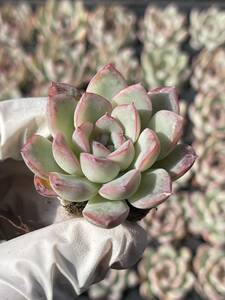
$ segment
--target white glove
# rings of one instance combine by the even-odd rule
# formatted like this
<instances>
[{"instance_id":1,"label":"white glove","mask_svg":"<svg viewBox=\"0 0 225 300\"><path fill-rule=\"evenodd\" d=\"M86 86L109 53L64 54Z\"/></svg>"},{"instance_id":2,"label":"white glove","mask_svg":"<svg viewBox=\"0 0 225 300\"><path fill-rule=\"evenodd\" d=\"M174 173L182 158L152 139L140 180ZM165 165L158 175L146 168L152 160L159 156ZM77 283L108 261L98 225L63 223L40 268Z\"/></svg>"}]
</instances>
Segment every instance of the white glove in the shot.
<instances>
[{"instance_id":1,"label":"white glove","mask_svg":"<svg viewBox=\"0 0 225 300\"><path fill-rule=\"evenodd\" d=\"M0 211L0 238L7 240L23 233L27 233L0 244L0 290L1 300L16 300L21 299L38 300L45 299L49 300L74 299L92 284L102 279L110 268L128 268L135 264L141 257L147 242L146 235L143 229L136 224L127 222L112 229L105 229L97 227L80 218L75 219L68 216L56 199L49 199L39 196L33 187L33 176L22 162L11 160L20 158L20 148L34 132L48 137L49 132L47 127L45 115L46 105L46 98L28 98L0 102L0 161Z\"/></svg>"}]
</instances>

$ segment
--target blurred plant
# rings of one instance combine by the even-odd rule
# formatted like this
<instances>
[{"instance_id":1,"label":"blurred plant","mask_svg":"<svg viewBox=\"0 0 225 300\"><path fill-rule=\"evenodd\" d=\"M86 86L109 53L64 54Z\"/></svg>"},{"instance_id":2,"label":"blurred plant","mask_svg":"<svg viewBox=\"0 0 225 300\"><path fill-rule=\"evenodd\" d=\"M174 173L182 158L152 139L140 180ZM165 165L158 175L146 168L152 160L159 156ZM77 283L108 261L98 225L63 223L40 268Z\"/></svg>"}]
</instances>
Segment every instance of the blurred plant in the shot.
<instances>
[{"instance_id":1,"label":"blurred plant","mask_svg":"<svg viewBox=\"0 0 225 300\"><path fill-rule=\"evenodd\" d=\"M186 18L184 14L180 13L175 5L170 4L164 9L159 8L152 6L150 6L146 9L144 19L140 23L140 29L139 38L143 43L146 50L151 50L155 48L163 48L167 49L170 47L177 47L184 41L187 36L186 22Z\"/></svg>"},{"instance_id":2,"label":"blurred plant","mask_svg":"<svg viewBox=\"0 0 225 300\"><path fill-rule=\"evenodd\" d=\"M64 0L60 1L52 0L47 0L45 5L41 6L37 13L36 23L35 26L38 32L38 38L40 42L49 41L46 43L49 43L52 37L56 36L60 39L65 43L67 47L71 46L75 43L79 42L83 42L86 38L88 25L88 14L83 5L82 1L74 1Z\"/></svg>"},{"instance_id":3,"label":"blurred plant","mask_svg":"<svg viewBox=\"0 0 225 300\"><path fill-rule=\"evenodd\" d=\"M91 13L89 17L89 31L88 36L89 42L97 48L102 50L105 48L112 53L115 53L119 49L127 45L135 39L135 28L136 18L134 14L123 6L117 5L111 6L100 6Z\"/></svg>"},{"instance_id":4,"label":"blurred plant","mask_svg":"<svg viewBox=\"0 0 225 300\"><path fill-rule=\"evenodd\" d=\"M170 244L165 244L160 246L157 250L150 248L146 249L144 256L138 267L141 278L140 293L145 299L153 300L156 299L165 300L163 299L172 300L184 299L185 294L192 288L194 282L194 278L193 274L189 270L189 262L191 258L191 254L189 249L184 247L176 251Z\"/></svg>"},{"instance_id":5,"label":"blurred plant","mask_svg":"<svg viewBox=\"0 0 225 300\"><path fill-rule=\"evenodd\" d=\"M49 81L62 81L73 84L76 86L80 86L86 83L88 79L88 58L86 54L85 46L80 43L72 47L67 47L64 42L56 37L52 37L51 40L48 40L44 43L39 43L33 56L26 56L26 66L32 79L33 83L31 94L33 96L46 96L48 93Z\"/></svg>"},{"instance_id":6,"label":"blurred plant","mask_svg":"<svg viewBox=\"0 0 225 300\"><path fill-rule=\"evenodd\" d=\"M193 9L190 14L190 31L191 39L190 43L193 48L197 50L204 48L208 49L210 51L214 50L225 43L225 11L220 9L220 10L216 7L210 7L209 9L201 11Z\"/></svg>"},{"instance_id":7,"label":"blurred plant","mask_svg":"<svg viewBox=\"0 0 225 300\"><path fill-rule=\"evenodd\" d=\"M225 164L224 160L225 154L225 149L224 142L216 138L212 135L212 137L206 138L203 144L203 140L194 142L193 146L198 156L197 162L192 171L194 174L194 179L198 186L203 189L207 187L211 189L220 188L225 188Z\"/></svg>"},{"instance_id":8,"label":"blurred plant","mask_svg":"<svg viewBox=\"0 0 225 300\"><path fill-rule=\"evenodd\" d=\"M18 48L3 46L4 47L0 47L0 68L1 72L0 77L0 100L4 100L21 96L21 93L20 88L25 76L25 68L23 62L23 52Z\"/></svg>"},{"instance_id":9,"label":"blurred plant","mask_svg":"<svg viewBox=\"0 0 225 300\"><path fill-rule=\"evenodd\" d=\"M90 59L89 61L92 74L95 74L98 69L109 62L114 63L117 68L123 71L124 76L127 78L128 82L136 81L140 81L140 70L138 62L135 56L134 49L131 48L131 44L135 39L135 28L136 18L134 14L123 6L117 5L111 6L100 6L91 13L89 17L89 28L88 39L91 45L90 55Z\"/></svg>"},{"instance_id":10,"label":"blurred plant","mask_svg":"<svg viewBox=\"0 0 225 300\"><path fill-rule=\"evenodd\" d=\"M194 125L193 130L195 138L199 141L204 141L209 137L213 137L220 140L225 138L225 94L221 94L210 96L209 94L205 95L205 94L200 93L195 96L194 103L190 106L189 115L191 120Z\"/></svg>"},{"instance_id":11,"label":"blurred plant","mask_svg":"<svg viewBox=\"0 0 225 300\"><path fill-rule=\"evenodd\" d=\"M219 48L212 52L204 50L198 55L193 64L193 74L191 78L191 83L195 90L204 94L210 95L210 97L221 94L225 94L225 84L224 86L225 78L225 49Z\"/></svg>"},{"instance_id":12,"label":"blurred plant","mask_svg":"<svg viewBox=\"0 0 225 300\"><path fill-rule=\"evenodd\" d=\"M122 299L123 293L127 288L132 288L137 286L138 282L138 278L137 273L133 270L117 270L111 269L103 281L100 282L91 286L88 291L89 296L91 300L118 300Z\"/></svg>"},{"instance_id":13,"label":"blurred plant","mask_svg":"<svg viewBox=\"0 0 225 300\"><path fill-rule=\"evenodd\" d=\"M208 246L210 245L203 244L198 248L196 256L194 260L194 269L197 276L196 288L199 293L204 299L215 300L225 300L225 254L224 249L213 247Z\"/></svg>"},{"instance_id":14,"label":"blurred plant","mask_svg":"<svg viewBox=\"0 0 225 300\"><path fill-rule=\"evenodd\" d=\"M144 51L142 54L141 59L141 63L143 75L143 79L145 82L148 88L152 88L158 86L166 85L167 86L174 85L181 88L182 83L188 78L189 72L187 68L188 62L188 56L184 53L176 49L154 49L148 52Z\"/></svg>"},{"instance_id":15,"label":"blurred plant","mask_svg":"<svg viewBox=\"0 0 225 300\"><path fill-rule=\"evenodd\" d=\"M34 17L30 5L26 2L22 2L18 1L20 2L11 4L6 2L0 7L0 45L5 45L13 47L17 47L26 48L30 45L32 40L34 31L33 23L34 21Z\"/></svg>"},{"instance_id":16,"label":"blurred plant","mask_svg":"<svg viewBox=\"0 0 225 300\"><path fill-rule=\"evenodd\" d=\"M225 245L225 191L217 189L212 190L210 189L203 192L205 193L195 192L190 195L190 199L188 205L188 227L191 233L195 235L202 235L203 239L215 245Z\"/></svg>"},{"instance_id":17,"label":"blurred plant","mask_svg":"<svg viewBox=\"0 0 225 300\"><path fill-rule=\"evenodd\" d=\"M158 240L161 243L171 242L175 240L178 240L183 238L186 232L186 227L184 215L184 208L183 201L187 200L187 194L179 192L175 195L170 197L167 201L159 205L157 209L152 209L142 221L143 226L147 232L150 240L153 238Z\"/></svg>"}]
</instances>

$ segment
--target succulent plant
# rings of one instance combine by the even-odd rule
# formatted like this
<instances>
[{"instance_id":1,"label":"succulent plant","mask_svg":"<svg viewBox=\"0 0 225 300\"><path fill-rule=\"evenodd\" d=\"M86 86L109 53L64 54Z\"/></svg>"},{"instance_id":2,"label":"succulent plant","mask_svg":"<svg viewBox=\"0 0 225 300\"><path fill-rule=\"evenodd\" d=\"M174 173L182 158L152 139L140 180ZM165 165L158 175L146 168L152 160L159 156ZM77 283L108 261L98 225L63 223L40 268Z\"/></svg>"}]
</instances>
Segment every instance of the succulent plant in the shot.
<instances>
[{"instance_id":1,"label":"succulent plant","mask_svg":"<svg viewBox=\"0 0 225 300\"><path fill-rule=\"evenodd\" d=\"M72 83L77 86L81 86L87 81L89 77L88 68L88 63L89 59L86 55L86 50L84 45L80 43L75 45L71 48L64 44L64 42L56 37L52 37L50 40L46 40L45 42L37 44L34 54L26 57L26 66L30 75L30 77L33 83L31 94L33 96L46 96L48 93L49 81L53 80L58 81L63 81L67 82Z\"/></svg>"},{"instance_id":2,"label":"succulent plant","mask_svg":"<svg viewBox=\"0 0 225 300\"><path fill-rule=\"evenodd\" d=\"M34 17L30 6L27 2L23 2L19 1L19 3L15 4L10 3L6 2L0 7L0 44L7 45L13 47L19 47L26 48L30 42L32 38L33 30L33 25Z\"/></svg>"},{"instance_id":3,"label":"succulent plant","mask_svg":"<svg viewBox=\"0 0 225 300\"><path fill-rule=\"evenodd\" d=\"M189 74L187 67L188 62L188 58L186 54L182 52L177 49L166 49L154 49L150 51L143 51L141 58L141 63L143 74L143 78L146 84L150 89L156 86L165 85L176 85L177 87L181 87L182 83L186 80Z\"/></svg>"},{"instance_id":4,"label":"succulent plant","mask_svg":"<svg viewBox=\"0 0 225 300\"><path fill-rule=\"evenodd\" d=\"M59 197L63 205L71 212L76 205L84 207L82 214L89 221L97 225L108 228L116 226L126 220L132 211L145 212L163 202L171 195L171 181L180 177L191 167L195 159L195 153L190 146L177 143L182 135L183 119L179 114L179 106L175 88L171 87L157 88L148 92L139 84L128 86L124 77L110 64L103 67L89 82L86 92L81 95L75 87L65 84L53 83L49 92L47 115L50 130L53 137L53 143L48 139L38 135L32 136L22 148L22 155L25 162L35 175L35 186L42 195Z\"/></svg>"},{"instance_id":5,"label":"succulent plant","mask_svg":"<svg viewBox=\"0 0 225 300\"><path fill-rule=\"evenodd\" d=\"M170 242L181 239L185 236L186 232L185 216L184 211L185 208L183 204L184 201L187 200L187 194L179 192L176 196L171 196L168 200L163 203L156 209L152 209L146 216L142 221L143 226L147 232L150 240L155 239L160 243L165 243Z\"/></svg>"},{"instance_id":6,"label":"succulent plant","mask_svg":"<svg viewBox=\"0 0 225 300\"><path fill-rule=\"evenodd\" d=\"M106 48L108 52L115 54L121 48L125 46L129 45L129 43L135 39L135 26L136 18L134 14L123 6L119 5L113 5L109 6L100 6L92 12L89 16L89 26L88 39L91 45L95 46L99 50L103 53Z\"/></svg>"},{"instance_id":7,"label":"succulent plant","mask_svg":"<svg viewBox=\"0 0 225 300\"><path fill-rule=\"evenodd\" d=\"M38 39L42 42L50 39L55 36L63 40L67 47L71 46L75 43L84 41L86 39L88 24L88 14L83 5L82 1L74 1L64 0L60 1L52 0L47 0L45 5L41 6L37 13L36 23L35 26L38 32Z\"/></svg>"},{"instance_id":8,"label":"succulent plant","mask_svg":"<svg viewBox=\"0 0 225 300\"><path fill-rule=\"evenodd\" d=\"M192 288L194 282L194 278L193 274L189 270L189 263L191 258L191 254L189 249L184 247L176 251L170 244L165 244L160 246L157 250L149 248L145 249L144 257L138 266L138 269L141 277L140 294L146 299L152 300L156 299L165 300L163 299L172 300L184 299L185 294Z\"/></svg>"},{"instance_id":9,"label":"succulent plant","mask_svg":"<svg viewBox=\"0 0 225 300\"><path fill-rule=\"evenodd\" d=\"M225 152L224 141L216 138L212 135L211 137L207 137L203 145L203 140L197 141L194 143L194 147L199 158L196 164L193 169L195 183L202 189L207 187L212 190L216 188L225 188L225 178L224 167L225 169L224 158Z\"/></svg>"},{"instance_id":10,"label":"succulent plant","mask_svg":"<svg viewBox=\"0 0 225 300\"><path fill-rule=\"evenodd\" d=\"M91 286L88 291L89 298L92 300L118 300L123 299L123 293L127 288L131 288L136 287L138 283L138 279L137 275L134 270L117 270L111 269L108 273L104 280L98 283Z\"/></svg>"},{"instance_id":11,"label":"succulent plant","mask_svg":"<svg viewBox=\"0 0 225 300\"><path fill-rule=\"evenodd\" d=\"M196 288L199 293L204 299L215 300L225 300L225 253L223 249L215 247L210 247L209 245L203 244L198 248L197 253L194 260L194 269L197 277Z\"/></svg>"},{"instance_id":12,"label":"succulent plant","mask_svg":"<svg viewBox=\"0 0 225 300\"><path fill-rule=\"evenodd\" d=\"M200 235L207 241L215 245L225 245L225 193L223 190L216 189L212 190L207 190L203 193L196 191L190 195L190 199L188 205L188 225L189 231L195 235Z\"/></svg>"},{"instance_id":13,"label":"succulent plant","mask_svg":"<svg viewBox=\"0 0 225 300\"><path fill-rule=\"evenodd\" d=\"M0 47L0 68L1 72L0 79L0 100L5 100L7 99L19 97L21 94L20 90L20 86L22 83L24 79L25 73L25 68L22 60L24 54L19 48L15 48L7 46L2 46L4 47Z\"/></svg>"},{"instance_id":14,"label":"succulent plant","mask_svg":"<svg viewBox=\"0 0 225 300\"><path fill-rule=\"evenodd\" d=\"M189 116L194 125L193 131L195 137L198 141L202 141L212 136L217 139L221 141L221 139L225 138L225 98L224 94L220 94L213 96L208 95L201 94L203 93L198 93L195 98L194 101L189 110Z\"/></svg>"},{"instance_id":15,"label":"succulent plant","mask_svg":"<svg viewBox=\"0 0 225 300\"><path fill-rule=\"evenodd\" d=\"M208 49L210 51L214 50L225 43L225 33L224 29L225 23L225 10L220 10L216 7L210 7L209 9L200 11L195 9L192 10L190 14L190 30L191 40L190 42L192 47L197 50L204 48Z\"/></svg>"},{"instance_id":16,"label":"succulent plant","mask_svg":"<svg viewBox=\"0 0 225 300\"><path fill-rule=\"evenodd\" d=\"M224 80L225 82L225 49L219 48L212 52L204 50L199 54L193 64L193 74L191 78L191 83L195 90L204 94L210 95L210 97L217 95L223 94L225 91Z\"/></svg>"},{"instance_id":17,"label":"succulent plant","mask_svg":"<svg viewBox=\"0 0 225 300\"><path fill-rule=\"evenodd\" d=\"M185 15L179 12L176 6L171 4L164 9L160 9L151 5L146 9L144 18L140 25L140 32L139 36L140 40L144 43L144 47L149 50L156 48L162 48L167 49L171 47L175 48L179 46L183 42L187 36L187 30L185 25L186 21Z\"/></svg>"}]
</instances>

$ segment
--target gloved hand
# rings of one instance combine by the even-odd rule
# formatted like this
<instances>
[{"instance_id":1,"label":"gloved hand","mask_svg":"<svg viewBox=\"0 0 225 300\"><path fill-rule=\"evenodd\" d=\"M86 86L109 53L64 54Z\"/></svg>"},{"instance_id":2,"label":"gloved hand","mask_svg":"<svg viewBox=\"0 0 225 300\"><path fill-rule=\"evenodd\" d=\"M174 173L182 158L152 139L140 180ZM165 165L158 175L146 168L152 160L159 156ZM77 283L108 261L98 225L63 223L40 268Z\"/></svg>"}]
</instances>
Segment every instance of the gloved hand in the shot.
<instances>
[{"instance_id":1,"label":"gloved hand","mask_svg":"<svg viewBox=\"0 0 225 300\"><path fill-rule=\"evenodd\" d=\"M32 134L36 133L45 136L49 134L45 117L46 103L46 98L28 98L0 102L0 231L0 239L5 240L18 236L16 238L0 243L0 295L1 300L7 299L11 300L26 299L32 300L45 299L50 300L73 299L89 287L93 283L103 279L109 268L129 268L140 259L146 245L146 235L143 229L136 224L127 222L112 229L105 229L97 227L80 218L70 218L56 199L49 199L39 196L33 186L33 176L23 163L15 160L21 159L20 152L21 147Z\"/></svg>"}]
</instances>

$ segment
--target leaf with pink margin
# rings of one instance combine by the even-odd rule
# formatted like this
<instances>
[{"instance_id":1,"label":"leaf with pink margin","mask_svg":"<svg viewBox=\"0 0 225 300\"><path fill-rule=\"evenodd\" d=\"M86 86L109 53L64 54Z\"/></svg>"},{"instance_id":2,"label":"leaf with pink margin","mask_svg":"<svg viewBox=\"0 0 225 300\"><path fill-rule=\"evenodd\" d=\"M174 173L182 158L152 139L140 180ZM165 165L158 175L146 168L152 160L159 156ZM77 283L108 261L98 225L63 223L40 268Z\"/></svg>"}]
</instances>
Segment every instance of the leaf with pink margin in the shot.
<instances>
[{"instance_id":1,"label":"leaf with pink margin","mask_svg":"<svg viewBox=\"0 0 225 300\"><path fill-rule=\"evenodd\" d=\"M106 157L110 154L110 150L104 146L104 145L99 142L95 141L92 141L92 151L93 155L97 156L98 157Z\"/></svg>"},{"instance_id":2,"label":"leaf with pink margin","mask_svg":"<svg viewBox=\"0 0 225 300\"><path fill-rule=\"evenodd\" d=\"M85 207L82 213L83 213L84 218L95 225L105 228L112 228L117 226L124 222L126 220L129 213L129 208L126 202L124 201L112 201L105 199L99 195L96 195L95 197L90 200L89 201Z\"/></svg>"},{"instance_id":3,"label":"leaf with pink margin","mask_svg":"<svg viewBox=\"0 0 225 300\"><path fill-rule=\"evenodd\" d=\"M95 132L96 134L101 133L109 133L111 137L111 139L116 149L122 145L126 140L123 134L124 132L123 128L119 122L114 118L107 113L95 122Z\"/></svg>"},{"instance_id":4,"label":"leaf with pink margin","mask_svg":"<svg viewBox=\"0 0 225 300\"><path fill-rule=\"evenodd\" d=\"M76 153L79 154L82 152L90 152L90 143L89 139L93 129L93 127L92 123L88 122L84 122L86 123L83 123L75 129L75 130L72 136L73 145Z\"/></svg>"},{"instance_id":5,"label":"leaf with pink margin","mask_svg":"<svg viewBox=\"0 0 225 300\"><path fill-rule=\"evenodd\" d=\"M102 96L111 101L112 99L116 94L127 86L127 84L125 80L121 74L115 68L112 64L108 64L101 68L88 84L87 91L88 92L94 93Z\"/></svg>"},{"instance_id":6,"label":"leaf with pink margin","mask_svg":"<svg viewBox=\"0 0 225 300\"><path fill-rule=\"evenodd\" d=\"M191 146L184 144L178 144L170 154L164 159L158 162L153 166L165 169L170 175L172 179L172 180L176 180L186 173L191 167L194 163L197 157L194 150Z\"/></svg>"},{"instance_id":7,"label":"leaf with pink margin","mask_svg":"<svg viewBox=\"0 0 225 300\"><path fill-rule=\"evenodd\" d=\"M84 177L82 177L71 175L67 175L55 172L51 173L50 172L49 178L50 184L52 188L62 199L73 202L81 202L86 201L95 196L98 192L99 186L89 181Z\"/></svg>"},{"instance_id":8,"label":"leaf with pink margin","mask_svg":"<svg viewBox=\"0 0 225 300\"><path fill-rule=\"evenodd\" d=\"M118 174L120 170L120 168L118 164L106 158L101 158L88 153L81 153L80 158L80 160L81 168L84 174L90 181L98 183L104 183L113 180Z\"/></svg>"},{"instance_id":9,"label":"leaf with pink margin","mask_svg":"<svg viewBox=\"0 0 225 300\"><path fill-rule=\"evenodd\" d=\"M130 104L134 103L135 106L139 114L141 121L142 128L146 127L150 119L152 110L152 106L150 98L147 93L143 86L139 83L127 87L114 96L113 101L113 106L116 106L124 104Z\"/></svg>"},{"instance_id":10,"label":"leaf with pink margin","mask_svg":"<svg viewBox=\"0 0 225 300\"><path fill-rule=\"evenodd\" d=\"M82 94L81 93L75 86L69 84L57 82L52 81L51 85L49 89L49 94L48 92L49 97L53 97L59 94L66 94L64 95L75 97L73 98L78 102Z\"/></svg>"},{"instance_id":11,"label":"leaf with pink margin","mask_svg":"<svg viewBox=\"0 0 225 300\"><path fill-rule=\"evenodd\" d=\"M41 178L36 175L34 177L34 185L36 190L41 196L48 197L56 197L58 196L52 189L49 180Z\"/></svg>"},{"instance_id":12,"label":"leaf with pink margin","mask_svg":"<svg viewBox=\"0 0 225 300\"><path fill-rule=\"evenodd\" d=\"M179 115L171 111L165 110L159 110L151 119L148 127L154 131L157 135L160 141L160 144L161 148L160 153L158 157L158 161L166 157L174 148L181 137L183 132L184 118Z\"/></svg>"},{"instance_id":13,"label":"leaf with pink margin","mask_svg":"<svg viewBox=\"0 0 225 300\"><path fill-rule=\"evenodd\" d=\"M172 184L170 176L164 169L158 169L154 170L149 170L142 174L141 182L139 186L138 191L128 199L129 203L133 206L137 208L144 209L149 209L155 207L165 201L172 193Z\"/></svg>"},{"instance_id":14,"label":"leaf with pink margin","mask_svg":"<svg viewBox=\"0 0 225 300\"><path fill-rule=\"evenodd\" d=\"M42 178L47 179L48 179L48 176L49 172L53 172L55 171L64 173L63 172L63 171L56 163L53 156L52 151L52 143L47 139L39 135L33 135L27 142L23 147L21 150L21 154L23 158L24 161L30 170L36 175Z\"/></svg>"},{"instance_id":15,"label":"leaf with pink margin","mask_svg":"<svg viewBox=\"0 0 225 300\"><path fill-rule=\"evenodd\" d=\"M148 92L148 94L151 100L152 106L152 114L154 114L158 111L163 110L167 110L172 111L178 114L179 114L179 105L177 92L175 87L171 86L167 86L169 87L158 87L153 89Z\"/></svg>"},{"instance_id":16,"label":"leaf with pink margin","mask_svg":"<svg viewBox=\"0 0 225 300\"><path fill-rule=\"evenodd\" d=\"M48 99L47 108L47 115L48 123L51 133L53 137L58 133L62 133L65 137L67 142L71 147L72 141L72 134L74 130L73 118L75 109L77 103L72 96L68 96L64 94L60 94L53 97L49 97Z\"/></svg>"},{"instance_id":17,"label":"leaf with pink margin","mask_svg":"<svg viewBox=\"0 0 225 300\"><path fill-rule=\"evenodd\" d=\"M131 140L127 140L127 141L120 146L120 147L110 154L109 154L107 158L119 164L121 170L126 170L131 164L134 158L135 154L135 152L133 144Z\"/></svg>"},{"instance_id":18,"label":"leaf with pink margin","mask_svg":"<svg viewBox=\"0 0 225 300\"><path fill-rule=\"evenodd\" d=\"M96 94L90 93L84 93L79 101L74 114L74 124L76 128L85 122L95 123L98 119L106 113L111 113L112 109L112 106L110 102L101 96Z\"/></svg>"},{"instance_id":19,"label":"leaf with pink margin","mask_svg":"<svg viewBox=\"0 0 225 300\"><path fill-rule=\"evenodd\" d=\"M78 175L82 175L82 174L79 162L77 158L73 152L68 146L64 137L63 134L59 133L57 135L56 133L54 140L53 139L52 149L53 155L56 162L64 171L70 174Z\"/></svg>"},{"instance_id":20,"label":"leaf with pink margin","mask_svg":"<svg viewBox=\"0 0 225 300\"><path fill-rule=\"evenodd\" d=\"M107 183L102 186L99 191L99 194L103 197L110 200L124 200L128 198L134 194L137 190L139 186L141 179L141 173L137 170L133 169L135 170L131 170L119 177L114 180Z\"/></svg>"},{"instance_id":21,"label":"leaf with pink margin","mask_svg":"<svg viewBox=\"0 0 225 300\"><path fill-rule=\"evenodd\" d=\"M147 170L148 169L153 165L157 158L160 152L160 142L156 134L151 129L147 128L146 129L142 131L135 145L135 158L133 164L134 167L142 172Z\"/></svg>"},{"instance_id":22,"label":"leaf with pink margin","mask_svg":"<svg viewBox=\"0 0 225 300\"><path fill-rule=\"evenodd\" d=\"M135 104L124 104L118 106L114 108L112 112L112 116L122 124L125 131L125 136L131 139L133 143L134 142L136 141L140 133L141 128L140 119L138 112L134 105Z\"/></svg>"}]
</instances>

